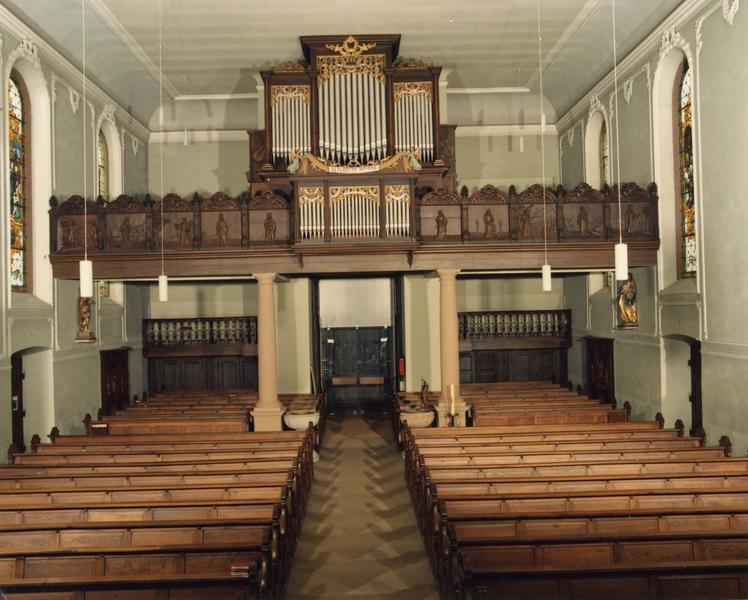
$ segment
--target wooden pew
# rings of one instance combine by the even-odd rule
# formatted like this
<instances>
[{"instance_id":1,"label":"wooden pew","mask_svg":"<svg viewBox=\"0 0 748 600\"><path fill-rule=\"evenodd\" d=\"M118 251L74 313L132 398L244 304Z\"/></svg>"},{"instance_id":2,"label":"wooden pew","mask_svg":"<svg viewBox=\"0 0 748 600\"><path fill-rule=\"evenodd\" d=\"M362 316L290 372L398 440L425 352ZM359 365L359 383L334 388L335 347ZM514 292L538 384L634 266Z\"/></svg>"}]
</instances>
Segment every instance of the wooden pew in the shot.
<instances>
[{"instance_id":1,"label":"wooden pew","mask_svg":"<svg viewBox=\"0 0 748 600\"><path fill-rule=\"evenodd\" d=\"M234 599L237 593L247 593L249 598L260 600L271 597L272 582L267 563L268 548L264 546L258 550L248 549L248 543L223 546L196 546L168 549L152 548L148 549L102 548L94 552L67 552L53 551L39 552L29 556L0 554L0 587L13 599L25 594L32 594L36 597L51 592L81 591L90 592L107 590L107 595L117 597L117 592L132 590L159 590L157 594L168 594L168 598L201 598ZM247 565L249 577L231 576L231 567L238 564Z\"/></svg>"}]
</instances>

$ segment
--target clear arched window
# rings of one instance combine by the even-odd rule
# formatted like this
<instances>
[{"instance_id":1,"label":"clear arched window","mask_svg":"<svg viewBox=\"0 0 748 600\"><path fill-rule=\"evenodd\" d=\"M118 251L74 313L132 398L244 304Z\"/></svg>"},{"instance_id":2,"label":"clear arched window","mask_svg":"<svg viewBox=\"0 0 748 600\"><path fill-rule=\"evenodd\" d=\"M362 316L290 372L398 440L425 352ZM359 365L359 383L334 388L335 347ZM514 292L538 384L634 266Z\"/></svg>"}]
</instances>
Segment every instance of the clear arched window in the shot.
<instances>
[{"instance_id":1,"label":"clear arched window","mask_svg":"<svg viewBox=\"0 0 748 600\"><path fill-rule=\"evenodd\" d=\"M599 151L600 163L601 187L605 185L605 184L610 185L610 163L609 148L607 127L604 118L603 120L600 135L600 142Z\"/></svg>"},{"instance_id":2,"label":"clear arched window","mask_svg":"<svg viewBox=\"0 0 748 600\"><path fill-rule=\"evenodd\" d=\"M8 174L9 187L10 235L10 278L12 291L25 292L30 290L30 231L29 198L30 164L28 160L30 139L28 133L29 114L26 87L18 72L12 71L7 90L9 151Z\"/></svg>"},{"instance_id":3,"label":"clear arched window","mask_svg":"<svg viewBox=\"0 0 748 600\"><path fill-rule=\"evenodd\" d=\"M100 130L98 135L97 152L97 193L107 202L109 198L109 182L108 159L108 150L105 137L102 131Z\"/></svg>"},{"instance_id":4,"label":"clear arched window","mask_svg":"<svg viewBox=\"0 0 748 600\"><path fill-rule=\"evenodd\" d=\"M687 61L684 61L680 79L676 92L679 137L678 138L678 158L680 189L680 272L682 277L694 277L697 269L697 259L695 219L694 175L693 144L692 75Z\"/></svg>"}]
</instances>

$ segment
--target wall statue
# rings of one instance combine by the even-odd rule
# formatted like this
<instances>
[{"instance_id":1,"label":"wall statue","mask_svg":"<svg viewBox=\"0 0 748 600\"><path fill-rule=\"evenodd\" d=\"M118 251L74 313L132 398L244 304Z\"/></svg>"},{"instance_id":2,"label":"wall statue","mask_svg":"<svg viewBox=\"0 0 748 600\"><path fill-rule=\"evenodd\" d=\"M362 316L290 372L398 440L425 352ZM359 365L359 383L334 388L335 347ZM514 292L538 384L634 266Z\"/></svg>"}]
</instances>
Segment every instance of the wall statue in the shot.
<instances>
[{"instance_id":1,"label":"wall statue","mask_svg":"<svg viewBox=\"0 0 748 600\"><path fill-rule=\"evenodd\" d=\"M78 314L78 319L79 327L75 342L87 342L95 340L95 336L91 330L90 326L91 314L91 298L79 297Z\"/></svg>"},{"instance_id":2,"label":"wall statue","mask_svg":"<svg viewBox=\"0 0 748 600\"><path fill-rule=\"evenodd\" d=\"M626 328L638 327L637 287L635 282L631 273L629 273L628 278L621 286L618 293L617 308L619 322L619 326Z\"/></svg>"}]
</instances>

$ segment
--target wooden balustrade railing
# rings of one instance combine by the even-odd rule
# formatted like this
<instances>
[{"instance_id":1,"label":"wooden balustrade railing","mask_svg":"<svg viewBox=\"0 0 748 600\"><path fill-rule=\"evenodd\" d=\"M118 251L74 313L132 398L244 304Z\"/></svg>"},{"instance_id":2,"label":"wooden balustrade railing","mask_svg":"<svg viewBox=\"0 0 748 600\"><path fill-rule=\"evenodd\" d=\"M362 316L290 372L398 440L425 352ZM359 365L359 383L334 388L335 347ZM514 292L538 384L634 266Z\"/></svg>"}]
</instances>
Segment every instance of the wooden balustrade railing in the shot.
<instances>
[{"instance_id":1,"label":"wooden balustrade railing","mask_svg":"<svg viewBox=\"0 0 748 600\"><path fill-rule=\"evenodd\" d=\"M232 344L257 345L257 317L243 317L197 318L160 319L143 319L143 339L146 347L158 347L182 345L227 345Z\"/></svg>"},{"instance_id":2,"label":"wooden balustrade railing","mask_svg":"<svg viewBox=\"0 0 748 600\"><path fill-rule=\"evenodd\" d=\"M568 338L571 334L571 309L562 310L503 311L462 312L458 314L459 334L461 340L491 337L557 337Z\"/></svg>"},{"instance_id":3,"label":"wooden balustrade railing","mask_svg":"<svg viewBox=\"0 0 748 600\"><path fill-rule=\"evenodd\" d=\"M655 242L659 240L656 185L645 189L631 182L622 186L620 219L617 189L596 190L584 183L568 191L559 186L555 191L536 184L521 192L511 186L505 193L490 185L470 194L465 187L461 192L416 187L417 173L407 168L404 156L398 156L390 171L353 175L346 172L311 172L292 176L293 193L263 191L251 197L246 193L236 199L219 192L209 197L166 195L162 202L149 196L139 199L123 195L108 203L101 198L85 205L81 196L73 196L61 203L54 196L50 201L50 226L51 256L83 254L84 244L90 253L105 255L161 253L211 251L313 246L332 241L387 241L414 245L453 244L458 252L473 244L531 244L546 241L550 244L615 242L622 236L626 242ZM84 211L88 217L84 228Z\"/></svg>"}]
</instances>

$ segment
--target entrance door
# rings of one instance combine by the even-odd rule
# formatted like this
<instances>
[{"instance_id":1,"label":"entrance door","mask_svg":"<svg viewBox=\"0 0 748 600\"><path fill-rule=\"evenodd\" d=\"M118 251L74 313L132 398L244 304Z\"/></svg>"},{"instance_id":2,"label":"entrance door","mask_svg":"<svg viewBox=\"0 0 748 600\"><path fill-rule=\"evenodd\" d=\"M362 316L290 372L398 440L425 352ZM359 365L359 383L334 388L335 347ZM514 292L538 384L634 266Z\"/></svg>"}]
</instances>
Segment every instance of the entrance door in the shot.
<instances>
[{"instance_id":1,"label":"entrance door","mask_svg":"<svg viewBox=\"0 0 748 600\"><path fill-rule=\"evenodd\" d=\"M691 392L689 395L689 400L691 404L691 435L695 435L696 430L703 426L702 415L701 365L701 342L693 339L690 343L690 358L689 362L691 377Z\"/></svg>"},{"instance_id":2,"label":"entrance door","mask_svg":"<svg viewBox=\"0 0 748 600\"><path fill-rule=\"evenodd\" d=\"M338 328L327 328L320 332L323 378L331 409L349 409L355 412L381 412L386 409L385 398L389 383L390 361L390 327L340 327Z\"/></svg>"},{"instance_id":3,"label":"entrance door","mask_svg":"<svg viewBox=\"0 0 748 600\"><path fill-rule=\"evenodd\" d=\"M128 357L129 348L116 349L118 350L101 351L100 355L101 391L102 412L104 416L111 415L117 410L124 409L129 403L129 380Z\"/></svg>"},{"instance_id":4,"label":"entrance door","mask_svg":"<svg viewBox=\"0 0 748 600\"><path fill-rule=\"evenodd\" d=\"M12 426L12 441L16 449L20 452L25 452L24 435L24 423L25 411L23 405L23 385L24 375L22 365L22 358L21 354L13 354L11 357L11 404Z\"/></svg>"}]
</instances>

